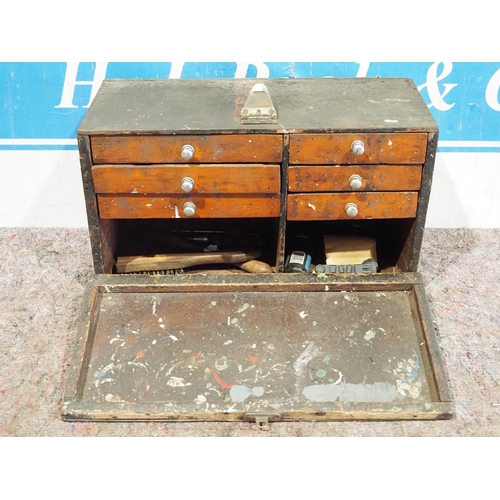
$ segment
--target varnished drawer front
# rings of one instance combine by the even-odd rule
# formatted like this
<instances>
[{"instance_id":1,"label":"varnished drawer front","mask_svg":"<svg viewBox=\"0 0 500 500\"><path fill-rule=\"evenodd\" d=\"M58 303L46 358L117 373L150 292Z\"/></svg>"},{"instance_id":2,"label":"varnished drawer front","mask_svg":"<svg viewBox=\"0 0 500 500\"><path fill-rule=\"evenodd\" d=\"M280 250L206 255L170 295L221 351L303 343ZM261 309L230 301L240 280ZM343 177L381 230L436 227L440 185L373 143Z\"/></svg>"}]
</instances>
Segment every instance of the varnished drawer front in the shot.
<instances>
[{"instance_id":1,"label":"varnished drawer front","mask_svg":"<svg viewBox=\"0 0 500 500\"><path fill-rule=\"evenodd\" d=\"M414 191L419 190L421 182L422 166L391 165L355 166L307 166L289 166L289 192L345 191Z\"/></svg>"},{"instance_id":2,"label":"varnished drawer front","mask_svg":"<svg viewBox=\"0 0 500 500\"><path fill-rule=\"evenodd\" d=\"M131 193L136 194L159 193L184 194L182 184L184 179L189 179L187 186L192 194L209 193L217 194L222 193L250 193L277 194L280 190L280 166L259 164L251 165L232 165L161 165L149 166L99 165L92 167L92 175L96 193Z\"/></svg>"},{"instance_id":3,"label":"varnished drawer front","mask_svg":"<svg viewBox=\"0 0 500 500\"><path fill-rule=\"evenodd\" d=\"M260 135L235 134L231 135L196 136L97 136L91 137L91 145L93 162L97 164L115 163L132 164L178 163L279 163L282 159L282 137L277 135ZM194 149L193 156L187 160L181 156L182 148L188 144Z\"/></svg>"},{"instance_id":4,"label":"varnished drawer front","mask_svg":"<svg viewBox=\"0 0 500 500\"><path fill-rule=\"evenodd\" d=\"M221 195L214 196L192 195L177 196L159 195L155 196L133 195L116 195L100 194L98 198L99 213L101 218L106 219L162 218L240 218L278 217L280 213L280 195ZM186 203L193 203L195 207L194 215L189 217L184 214L184 207Z\"/></svg>"},{"instance_id":5,"label":"varnished drawer front","mask_svg":"<svg viewBox=\"0 0 500 500\"><path fill-rule=\"evenodd\" d=\"M407 218L416 216L418 193L414 192L367 192L365 193L317 193L288 195L287 219L292 220L313 220L366 219ZM346 206L350 203L355 204L359 213L353 217L349 217L346 212Z\"/></svg>"},{"instance_id":6,"label":"varnished drawer front","mask_svg":"<svg viewBox=\"0 0 500 500\"><path fill-rule=\"evenodd\" d=\"M394 133L384 134L378 133L356 134L342 134L294 134L290 136L290 164L423 164L425 160L427 137L426 133ZM354 141L362 141L364 152L357 156L351 149Z\"/></svg>"}]
</instances>

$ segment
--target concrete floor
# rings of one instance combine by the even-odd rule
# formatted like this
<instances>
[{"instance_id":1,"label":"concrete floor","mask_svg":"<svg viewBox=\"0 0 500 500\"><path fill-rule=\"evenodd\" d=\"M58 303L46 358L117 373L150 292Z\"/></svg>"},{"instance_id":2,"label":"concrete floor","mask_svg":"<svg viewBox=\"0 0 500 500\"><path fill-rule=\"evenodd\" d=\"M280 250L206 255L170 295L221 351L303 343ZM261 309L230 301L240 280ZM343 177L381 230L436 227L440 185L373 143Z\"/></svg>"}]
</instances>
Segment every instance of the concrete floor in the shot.
<instances>
[{"instance_id":1,"label":"concrete floor","mask_svg":"<svg viewBox=\"0 0 500 500\"><path fill-rule=\"evenodd\" d=\"M0 436L263 436L421 436L500 436L500 268L497 264L500 253L500 230L462 229L442 230L428 229L425 234L420 264L455 407L455 418L445 421L300 423L296 422L273 423L268 431L262 432L252 423L66 423L61 420L60 411L85 285L93 273L88 235L85 229L32 229L0 228Z\"/></svg>"}]
</instances>

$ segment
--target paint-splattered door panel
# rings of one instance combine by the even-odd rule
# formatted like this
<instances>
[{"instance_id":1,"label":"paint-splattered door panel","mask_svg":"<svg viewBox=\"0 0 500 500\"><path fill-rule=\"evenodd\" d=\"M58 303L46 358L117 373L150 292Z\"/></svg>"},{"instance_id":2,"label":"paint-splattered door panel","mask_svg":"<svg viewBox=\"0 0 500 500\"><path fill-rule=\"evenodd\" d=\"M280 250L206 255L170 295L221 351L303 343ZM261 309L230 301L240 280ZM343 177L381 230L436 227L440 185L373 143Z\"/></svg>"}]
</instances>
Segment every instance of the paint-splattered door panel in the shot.
<instances>
[{"instance_id":1,"label":"paint-splattered door panel","mask_svg":"<svg viewBox=\"0 0 500 500\"><path fill-rule=\"evenodd\" d=\"M158 285L147 277L141 286L126 286L110 280L95 287L77 356L83 363L69 386L63 413L65 419L177 419L222 420L251 419L258 415L271 415L273 419L426 418L445 418L450 416L448 396L443 388L431 325L425 323L420 285L411 279L390 284L375 279L372 283L345 284L331 279L320 285L305 280L284 285L271 277L256 289L255 280L242 280L231 285L221 282L203 283L190 276Z\"/></svg>"}]
</instances>

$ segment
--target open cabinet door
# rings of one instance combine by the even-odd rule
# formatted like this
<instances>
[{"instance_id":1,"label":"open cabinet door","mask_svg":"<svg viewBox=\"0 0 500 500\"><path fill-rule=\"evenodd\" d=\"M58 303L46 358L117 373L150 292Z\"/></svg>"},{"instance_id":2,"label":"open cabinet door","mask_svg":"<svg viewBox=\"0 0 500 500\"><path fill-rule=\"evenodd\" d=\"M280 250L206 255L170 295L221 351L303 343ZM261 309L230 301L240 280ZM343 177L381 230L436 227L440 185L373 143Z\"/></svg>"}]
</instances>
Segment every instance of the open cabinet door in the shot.
<instances>
[{"instance_id":1,"label":"open cabinet door","mask_svg":"<svg viewBox=\"0 0 500 500\"><path fill-rule=\"evenodd\" d=\"M62 412L64 420L190 420L235 421L386 419L443 419L452 417L452 406L422 283L418 274L352 276L283 274L279 275L219 276L188 275L170 276L99 276L89 285Z\"/></svg>"}]
</instances>

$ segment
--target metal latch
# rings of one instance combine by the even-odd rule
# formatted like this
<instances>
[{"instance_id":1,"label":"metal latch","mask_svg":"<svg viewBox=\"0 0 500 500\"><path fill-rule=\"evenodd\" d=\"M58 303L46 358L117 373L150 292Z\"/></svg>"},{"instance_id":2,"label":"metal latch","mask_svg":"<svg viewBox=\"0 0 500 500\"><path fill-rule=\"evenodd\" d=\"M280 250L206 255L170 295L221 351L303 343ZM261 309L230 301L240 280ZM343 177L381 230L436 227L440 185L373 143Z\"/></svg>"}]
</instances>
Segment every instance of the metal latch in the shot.
<instances>
[{"instance_id":1,"label":"metal latch","mask_svg":"<svg viewBox=\"0 0 500 500\"><path fill-rule=\"evenodd\" d=\"M267 88L264 84L260 83L254 85L246 99L246 100L241 112L241 124L272 124L277 123L277 112L274 106L269 92Z\"/></svg>"},{"instance_id":2,"label":"metal latch","mask_svg":"<svg viewBox=\"0 0 500 500\"><path fill-rule=\"evenodd\" d=\"M281 418L281 413L247 413L247 417L255 418L255 422L258 427L262 430L269 430L269 419L280 420Z\"/></svg>"}]
</instances>

